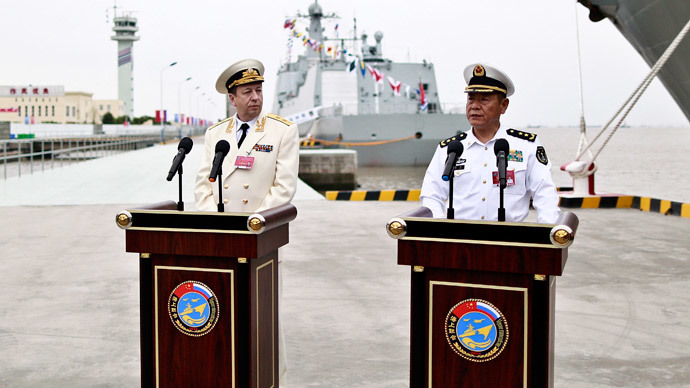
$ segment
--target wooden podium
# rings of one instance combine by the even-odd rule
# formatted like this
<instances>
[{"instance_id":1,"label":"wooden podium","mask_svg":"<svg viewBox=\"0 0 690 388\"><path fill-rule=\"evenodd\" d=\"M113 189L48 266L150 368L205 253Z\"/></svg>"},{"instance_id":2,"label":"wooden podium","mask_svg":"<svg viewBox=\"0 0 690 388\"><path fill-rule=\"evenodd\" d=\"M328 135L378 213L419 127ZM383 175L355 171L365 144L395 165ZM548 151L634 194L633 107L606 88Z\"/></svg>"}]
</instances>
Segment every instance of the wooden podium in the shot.
<instances>
[{"instance_id":1,"label":"wooden podium","mask_svg":"<svg viewBox=\"0 0 690 388\"><path fill-rule=\"evenodd\" d=\"M143 387L209 387L259 388L278 387L278 248L288 243L288 223L296 217L296 208L289 204L253 214L243 213L176 212L176 203L172 201L121 212L116 217L117 225L126 230L126 251L140 253L141 370Z\"/></svg>"},{"instance_id":2,"label":"wooden podium","mask_svg":"<svg viewBox=\"0 0 690 388\"><path fill-rule=\"evenodd\" d=\"M410 388L433 387L553 387L553 373L555 293L555 277L562 275L567 258L567 247L573 242L579 219L572 213L563 211L556 224L518 223L432 219L430 209L422 207L390 220L387 225L389 236L398 239L398 264L411 266L411 345Z\"/></svg>"}]
</instances>

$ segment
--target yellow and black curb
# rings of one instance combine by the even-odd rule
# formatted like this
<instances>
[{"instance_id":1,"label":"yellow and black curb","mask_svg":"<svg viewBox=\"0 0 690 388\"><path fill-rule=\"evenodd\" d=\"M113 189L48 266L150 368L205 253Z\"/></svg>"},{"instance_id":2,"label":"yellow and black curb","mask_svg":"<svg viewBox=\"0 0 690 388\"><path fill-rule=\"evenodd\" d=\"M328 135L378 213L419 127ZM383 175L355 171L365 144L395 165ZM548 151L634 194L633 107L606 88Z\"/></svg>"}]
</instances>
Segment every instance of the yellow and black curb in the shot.
<instances>
[{"instance_id":1,"label":"yellow and black curb","mask_svg":"<svg viewBox=\"0 0 690 388\"><path fill-rule=\"evenodd\" d=\"M310 140L304 140L300 141L300 147L317 147L321 146L321 142L320 141Z\"/></svg>"},{"instance_id":2,"label":"yellow and black curb","mask_svg":"<svg viewBox=\"0 0 690 388\"><path fill-rule=\"evenodd\" d=\"M690 204L647 197L620 195L622 196L604 196L582 197L572 197L560 196L559 206L566 208L628 208L637 209L641 211L660 213L666 215L681 216L679 217L690 218Z\"/></svg>"},{"instance_id":3,"label":"yellow and black curb","mask_svg":"<svg viewBox=\"0 0 690 388\"><path fill-rule=\"evenodd\" d=\"M327 200L363 201L418 201L421 190L419 189L412 190L392 190L370 191L361 190L351 191L329 191L325 192Z\"/></svg>"},{"instance_id":4,"label":"yellow and black curb","mask_svg":"<svg viewBox=\"0 0 690 388\"><path fill-rule=\"evenodd\" d=\"M643 211L690 218L690 204L647 197L624 195L608 195L585 197L570 197L562 194L559 199L559 207L568 208L631 208ZM327 200L351 201L419 201L420 189L412 190L391 190L369 191L365 190L345 191L329 191L325 192ZM559 188L559 191L565 191L569 188Z\"/></svg>"}]
</instances>

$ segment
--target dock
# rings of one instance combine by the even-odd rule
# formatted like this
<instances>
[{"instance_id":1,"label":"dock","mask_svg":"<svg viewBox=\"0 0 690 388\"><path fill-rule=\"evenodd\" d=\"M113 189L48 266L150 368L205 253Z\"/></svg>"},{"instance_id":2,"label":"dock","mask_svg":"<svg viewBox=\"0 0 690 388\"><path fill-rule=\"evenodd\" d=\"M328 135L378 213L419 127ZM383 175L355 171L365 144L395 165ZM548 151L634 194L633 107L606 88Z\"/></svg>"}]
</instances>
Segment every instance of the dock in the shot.
<instances>
[{"instance_id":1,"label":"dock","mask_svg":"<svg viewBox=\"0 0 690 388\"><path fill-rule=\"evenodd\" d=\"M139 342L138 256L124 251L124 232L115 226L114 218L117 211L160 200L177 200L177 183L164 181L177 144L150 147L0 181L0 209L3 213L0 268L7 289L0 297L3 312L0 324L1 366L0 387L131 387L140 385ZM409 381L410 268L396 264L396 241L388 237L384 228L388 219L420 205L415 201L328 201L305 184L300 184L294 202L299 214L290 226L290 243L281 249L283 282L281 308L288 363L287 381L280 382L286 388L323 387L365 388L408 387ZM687 239L688 219L654 213L612 208L574 210L581 222L563 276L557 279L555 366L555 387L681 387L690 382L690 309L687 298L690 281L690 243ZM204 142L197 140L184 165L184 199L188 210L193 209L193 184Z\"/></svg>"}]
</instances>

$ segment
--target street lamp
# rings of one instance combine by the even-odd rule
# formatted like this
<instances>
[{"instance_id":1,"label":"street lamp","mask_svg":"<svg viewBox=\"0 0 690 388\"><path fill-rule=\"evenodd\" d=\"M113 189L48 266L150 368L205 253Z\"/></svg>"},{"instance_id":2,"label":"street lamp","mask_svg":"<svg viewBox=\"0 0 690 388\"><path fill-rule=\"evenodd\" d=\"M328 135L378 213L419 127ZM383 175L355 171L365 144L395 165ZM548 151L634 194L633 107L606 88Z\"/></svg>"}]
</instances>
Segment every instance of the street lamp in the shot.
<instances>
[{"instance_id":1,"label":"street lamp","mask_svg":"<svg viewBox=\"0 0 690 388\"><path fill-rule=\"evenodd\" d=\"M183 80L179 83L178 90L178 130L179 136L181 139L182 126L183 122L182 124L181 95L181 88L183 84L187 81L191 81L192 77L187 77L187 78Z\"/></svg>"},{"instance_id":2,"label":"street lamp","mask_svg":"<svg viewBox=\"0 0 690 388\"><path fill-rule=\"evenodd\" d=\"M211 105L213 104L213 100L209 97L208 99L207 97L207 102L205 108L205 113L204 113L207 118L207 121L210 121L209 117L211 117L210 111L211 109Z\"/></svg>"},{"instance_id":3,"label":"street lamp","mask_svg":"<svg viewBox=\"0 0 690 388\"><path fill-rule=\"evenodd\" d=\"M207 94L205 92L198 96L197 97L197 115L200 116L202 115L199 105L199 99Z\"/></svg>"},{"instance_id":4,"label":"street lamp","mask_svg":"<svg viewBox=\"0 0 690 388\"><path fill-rule=\"evenodd\" d=\"M160 102L161 110L160 108L161 128L161 142L164 142L165 122L163 103L163 72L167 69L177 64L177 62L173 62L167 66L163 68L162 67L160 78Z\"/></svg>"},{"instance_id":5,"label":"street lamp","mask_svg":"<svg viewBox=\"0 0 690 388\"><path fill-rule=\"evenodd\" d=\"M196 86L193 90L190 91L189 98L189 109L190 125L190 129L193 125L193 120L190 120L193 118L192 105L192 95L193 95L195 91L200 89L200 86Z\"/></svg>"}]
</instances>

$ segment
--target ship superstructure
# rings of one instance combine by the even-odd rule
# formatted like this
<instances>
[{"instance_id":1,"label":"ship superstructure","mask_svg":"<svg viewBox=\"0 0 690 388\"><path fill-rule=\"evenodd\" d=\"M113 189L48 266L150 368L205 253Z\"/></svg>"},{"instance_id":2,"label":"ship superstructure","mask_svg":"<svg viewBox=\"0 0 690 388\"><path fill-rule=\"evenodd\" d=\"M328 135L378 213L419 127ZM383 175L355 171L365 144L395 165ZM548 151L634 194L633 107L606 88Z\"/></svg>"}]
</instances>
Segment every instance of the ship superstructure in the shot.
<instances>
[{"instance_id":1,"label":"ship superstructure","mask_svg":"<svg viewBox=\"0 0 690 388\"><path fill-rule=\"evenodd\" d=\"M279 71L273 111L299 124L301 136L327 141L322 143L333 144L357 149L359 165L426 165L432 157L436 143L458 132L467 130L469 126L462 108L453 113L442 112L433 63L398 63L384 57L382 47L383 32L374 33L375 44L369 45L367 34L347 38L329 38L323 35L322 19L336 17L332 14L325 15L319 3L310 4L308 15L297 15L310 20L306 34L294 28L295 20L285 22L295 40L307 48L306 52L282 65Z\"/></svg>"}]
</instances>

